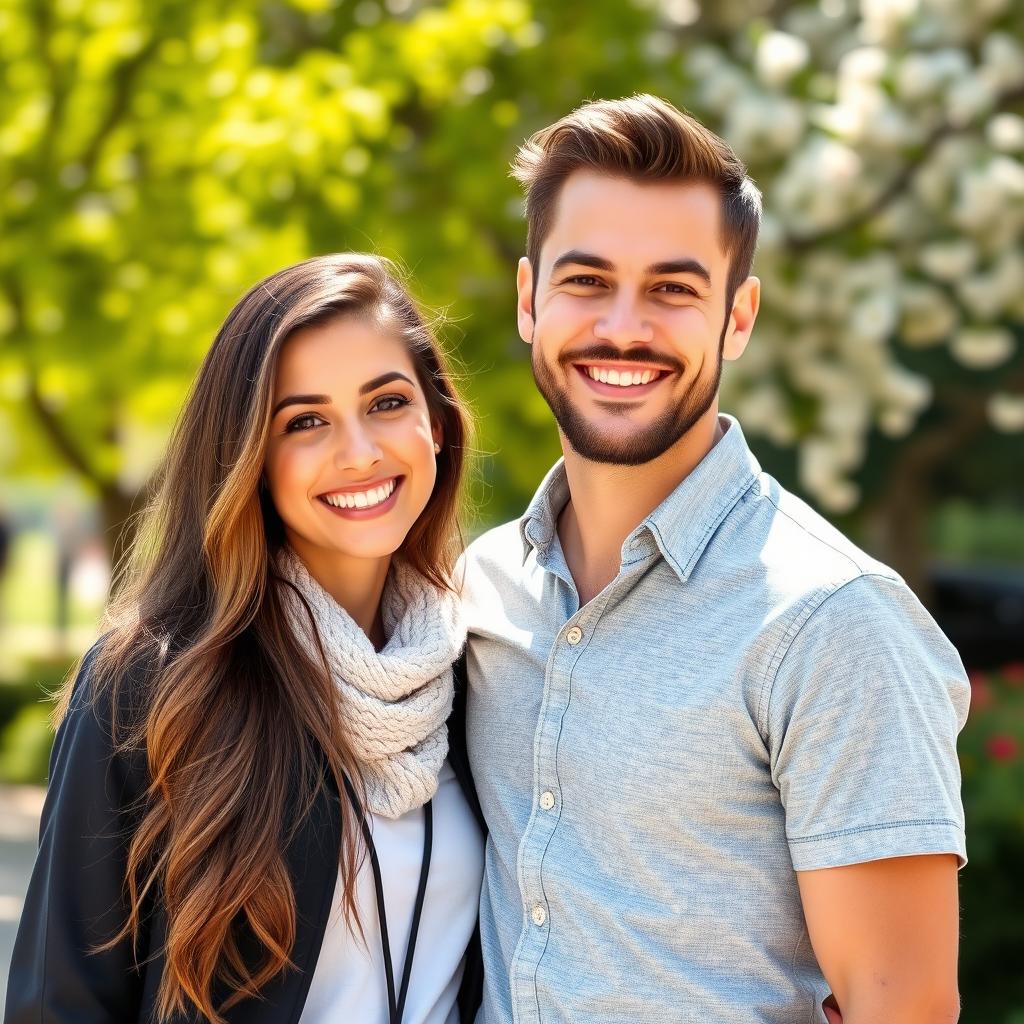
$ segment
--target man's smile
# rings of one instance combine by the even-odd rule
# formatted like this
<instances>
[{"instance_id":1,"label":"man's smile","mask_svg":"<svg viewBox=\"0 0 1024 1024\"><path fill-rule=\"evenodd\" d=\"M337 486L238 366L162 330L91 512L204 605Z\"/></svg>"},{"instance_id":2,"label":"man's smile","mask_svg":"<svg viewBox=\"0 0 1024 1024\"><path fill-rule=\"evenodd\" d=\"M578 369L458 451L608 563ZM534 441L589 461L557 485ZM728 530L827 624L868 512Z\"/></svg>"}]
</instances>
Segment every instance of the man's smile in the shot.
<instances>
[{"instance_id":1,"label":"man's smile","mask_svg":"<svg viewBox=\"0 0 1024 1024\"><path fill-rule=\"evenodd\" d=\"M595 362L573 363L575 369L591 390L604 397L627 398L633 399L645 396L655 389L659 383L670 375L671 371L653 365Z\"/></svg>"}]
</instances>

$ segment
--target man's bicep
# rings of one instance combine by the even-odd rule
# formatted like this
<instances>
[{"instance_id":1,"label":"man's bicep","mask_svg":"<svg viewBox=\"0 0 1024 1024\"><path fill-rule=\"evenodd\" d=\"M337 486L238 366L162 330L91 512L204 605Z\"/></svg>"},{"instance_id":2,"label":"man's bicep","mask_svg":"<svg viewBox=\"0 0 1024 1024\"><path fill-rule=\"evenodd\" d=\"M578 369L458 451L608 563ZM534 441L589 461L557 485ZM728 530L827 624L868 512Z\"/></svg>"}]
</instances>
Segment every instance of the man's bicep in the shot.
<instances>
[{"instance_id":1,"label":"man's bicep","mask_svg":"<svg viewBox=\"0 0 1024 1024\"><path fill-rule=\"evenodd\" d=\"M858 1006L888 1005L933 1007L950 1015L933 1019L956 1020L957 996L958 902L957 874L958 862L955 855L938 854L893 858L840 867L798 872L798 881L810 939L824 976L835 994L846 1020Z\"/></svg>"}]
</instances>

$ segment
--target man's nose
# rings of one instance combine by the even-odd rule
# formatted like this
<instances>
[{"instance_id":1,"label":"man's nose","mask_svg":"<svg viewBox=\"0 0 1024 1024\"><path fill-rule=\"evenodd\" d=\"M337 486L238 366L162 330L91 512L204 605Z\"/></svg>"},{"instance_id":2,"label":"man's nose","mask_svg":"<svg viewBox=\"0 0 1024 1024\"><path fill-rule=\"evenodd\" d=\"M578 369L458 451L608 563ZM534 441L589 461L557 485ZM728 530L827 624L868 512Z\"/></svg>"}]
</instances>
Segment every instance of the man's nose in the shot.
<instances>
[{"instance_id":1,"label":"man's nose","mask_svg":"<svg viewBox=\"0 0 1024 1024\"><path fill-rule=\"evenodd\" d=\"M637 343L650 343L653 339L653 329L651 323L644 318L641 304L632 296L621 292L595 325L595 335L600 339L624 348Z\"/></svg>"}]
</instances>

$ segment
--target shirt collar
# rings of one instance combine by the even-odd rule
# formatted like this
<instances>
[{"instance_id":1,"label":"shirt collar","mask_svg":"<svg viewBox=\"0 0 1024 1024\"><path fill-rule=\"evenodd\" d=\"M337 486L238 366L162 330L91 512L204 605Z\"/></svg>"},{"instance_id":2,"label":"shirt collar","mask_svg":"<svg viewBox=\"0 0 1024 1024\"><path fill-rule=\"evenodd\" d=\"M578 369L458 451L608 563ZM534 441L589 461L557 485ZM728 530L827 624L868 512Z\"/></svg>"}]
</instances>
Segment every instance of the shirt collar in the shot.
<instances>
[{"instance_id":1,"label":"shirt collar","mask_svg":"<svg viewBox=\"0 0 1024 1024\"><path fill-rule=\"evenodd\" d=\"M726 432L704 458L676 488L629 536L623 546L623 562L634 561L650 553L648 537L684 583L716 529L758 476L761 468L748 446L738 421L729 415L720 414L719 421ZM561 458L547 474L520 520L524 563L531 549L542 551L552 543L557 526L557 518L570 498L564 463Z\"/></svg>"},{"instance_id":2,"label":"shirt collar","mask_svg":"<svg viewBox=\"0 0 1024 1024\"><path fill-rule=\"evenodd\" d=\"M537 490L520 520L520 530L523 542L523 562L528 556L531 549L541 551L549 547L554 537L557 526L557 518L569 500L569 489L563 459L559 459L546 475Z\"/></svg>"}]
</instances>

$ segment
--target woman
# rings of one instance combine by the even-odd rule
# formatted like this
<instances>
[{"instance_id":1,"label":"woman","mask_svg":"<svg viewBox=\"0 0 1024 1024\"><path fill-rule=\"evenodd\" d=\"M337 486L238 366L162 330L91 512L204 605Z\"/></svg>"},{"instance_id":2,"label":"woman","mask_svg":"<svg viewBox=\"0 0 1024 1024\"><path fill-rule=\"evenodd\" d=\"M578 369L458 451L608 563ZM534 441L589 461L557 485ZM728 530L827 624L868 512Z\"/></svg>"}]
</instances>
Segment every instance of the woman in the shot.
<instances>
[{"instance_id":1,"label":"woman","mask_svg":"<svg viewBox=\"0 0 1024 1024\"><path fill-rule=\"evenodd\" d=\"M273 275L250 290L231 312L203 363L170 444L158 490L109 613L108 629L64 694L37 859L14 951L5 1021L31 1021L408 1022L447 1024L472 1015L480 978L474 936L482 862L482 834L465 764L461 727L445 727L453 702L452 664L464 640L451 575L459 544L457 517L467 420L430 331L385 261L360 254L315 258Z\"/></svg>"}]
</instances>

